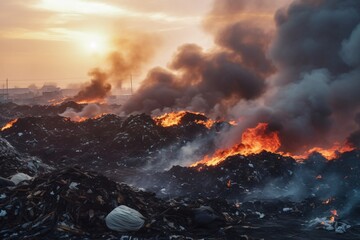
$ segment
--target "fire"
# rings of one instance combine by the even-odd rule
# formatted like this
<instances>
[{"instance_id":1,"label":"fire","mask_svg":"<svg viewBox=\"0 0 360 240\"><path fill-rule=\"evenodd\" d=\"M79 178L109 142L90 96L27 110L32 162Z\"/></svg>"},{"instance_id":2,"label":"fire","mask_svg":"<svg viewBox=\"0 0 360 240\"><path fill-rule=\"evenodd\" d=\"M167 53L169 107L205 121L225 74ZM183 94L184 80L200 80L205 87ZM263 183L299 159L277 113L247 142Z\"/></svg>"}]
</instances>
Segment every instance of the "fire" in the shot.
<instances>
[{"instance_id":1,"label":"fire","mask_svg":"<svg viewBox=\"0 0 360 240\"><path fill-rule=\"evenodd\" d=\"M211 156L205 156L205 158L200 161L195 163L190 166L196 166L200 164L205 164L209 166L218 164L230 156L238 154L245 155L260 153L264 150L272 152L276 152L281 145L279 136L278 132L270 131L268 129L268 123L260 123L254 128L247 128L242 135L241 139L241 143L236 145L229 149L222 150L218 150Z\"/></svg>"},{"instance_id":2,"label":"fire","mask_svg":"<svg viewBox=\"0 0 360 240\"><path fill-rule=\"evenodd\" d=\"M198 120L194 121L198 124L201 124L205 126L209 129L217 122L210 119L209 119L205 121L203 120Z\"/></svg>"},{"instance_id":3,"label":"fire","mask_svg":"<svg viewBox=\"0 0 360 240\"><path fill-rule=\"evenodd\" d=\"M331 223L335 221L336 217L338 217L338 213L337 210L332 210L330 211L332 215L331 217L330 215L330 221Z\"/></svg>"},{"instance_id":4,"label":"fire","mask_svg":"<svg viewBox=\"0 0 360 240\"><path fill-rule=\"evenodd\" d=\"M307 158L311 154L315 152L322 154L325 158L329 160L334 159L340 154L349 151L354 150L354 147L344 144L335 143L331 148L327 149L316 147L311 148L301 155L294 155L290 153L285 153L277 150L281 147L281 143L278 131L268 131L268 123L260 123L254 128L249 128L245 130L242 134L240 143L235 145L228 149L220 149L215 152L212 156L207 155L201 160L191 165L193 167L203 164L210 166L217 165L228 157L239 154L244 155L256 154L265 151L271 152L294 158L296 160L301 161ZM322 175L318 175L315 179L322 179Z\"/></svg>"},{"instance_id":5,"label":"fire","mask_svg":"<svg viewBox=\"0 0 360 240\"><path fill-rule=\"evenodd\" d=\"M103 104L107 102L103 99L95 98L96 99L91 99L76 101L77 104L90 104L92 103Z\"/></svg>"},{"instance_id":6,"label":"fire","mask_svg":"<svg viewBox=\"0 0 360 240\"><path fill-rule=\"evenodd\" d=\"M13 120L12 120L6 124L1 128L1 131L3 131L12 127L18 120L19 119L15 119Z\"/></svg>"},{"instance_id":7,"label":"fire","mask_svg":"<svg viewBox=\"0 0 360 240\"><path fill-rule=\"evenodd\" d=\"M54 99L48 100L48 103L52 106L57 106L61 104L68 99L65 97L58 99Z\"/></svg>"},{"instance_id":8,"label":"fire","mask_svg":"<svg viewBox=\"0 0 360 240\"><path fill-rule=\"evenodd\" d=\"M204 116L204 114L198 112L184 111L181 111L177 112L172 112L164 114L160 116L154 118L155 122L159 125L163 126L164 127L169 127L179 125L183 117L188 113L194 114L196 115L200 115ZM204 125L205 126L208 128L210 128L217 122L211 119L206 119L208 120L195 120L195 123Z\"/></svg>"},{"instance_id":9,"label":"fire","mask_svg":"<svg viewBox=\"0 0 360 240\"><path fill-rule=\"evenodd\" d=\"M97 119L103 116L105 114L103 113L98 115L97 115L93 117L76 116L69 118L72 120L70 121L77 122L83 122L89 119Z\"/></svg>"},{"instance_id":10,"label":"fire","mask_svg":"<svg viewBox=\"0 0 360 240\"><path fill-rule=\"evenodd\" d=\"M335 143L331 148L327 149L325 149L317 147L311 148L311 149L307 151L307 155L311 154L312 153L317 152L319 153L327 159L330 160L335 158L340 154L345 152L354 150L354 147L351 146L346 144L344 145L338 144L340 143Z\"/></svg>"}]
</instances>

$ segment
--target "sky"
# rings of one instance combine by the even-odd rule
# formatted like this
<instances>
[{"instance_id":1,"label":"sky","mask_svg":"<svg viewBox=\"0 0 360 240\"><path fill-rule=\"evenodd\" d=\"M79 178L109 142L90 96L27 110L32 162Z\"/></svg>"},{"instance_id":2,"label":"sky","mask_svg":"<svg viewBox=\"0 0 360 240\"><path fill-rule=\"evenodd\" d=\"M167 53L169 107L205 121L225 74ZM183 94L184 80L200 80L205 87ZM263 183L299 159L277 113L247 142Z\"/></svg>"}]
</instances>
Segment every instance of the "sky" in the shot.
<instances>
[{"instance_id":1,"label":"sky","mask_svg":"<svg viewBox=\"0 0 360 240\"><path fill-rule=\"evenodd\" d=\"M10 87L26 87L33 83L40 87L45 83L55 83L59 86L65 87L82 83L89 80L88 72L93 68L104 65L107 53L111 51L113 39L129 32L145 32L156 37L158 42L156 51L150 62L146 65L142 71L134 74L134 81L139 82L148 69L154 66L165 66L176 50L178 46L186 42L194 42L206 48L212 45L212 39L202 26L202 19L212 8L212 0L191 1L175 0L153 0L149 1L139 0L28 0L12 0L10 1L0 1L0 85L8 78Z\"/></svg>"}]
</instances>

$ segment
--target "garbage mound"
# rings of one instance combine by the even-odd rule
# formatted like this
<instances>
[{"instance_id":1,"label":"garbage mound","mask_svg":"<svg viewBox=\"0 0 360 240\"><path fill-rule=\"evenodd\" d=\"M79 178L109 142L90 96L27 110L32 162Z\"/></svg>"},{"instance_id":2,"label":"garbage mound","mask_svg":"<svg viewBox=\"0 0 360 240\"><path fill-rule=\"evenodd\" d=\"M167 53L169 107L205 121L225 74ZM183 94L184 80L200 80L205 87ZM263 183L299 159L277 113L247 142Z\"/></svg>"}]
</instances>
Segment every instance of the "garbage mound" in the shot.
<instances>
[{"instance_id":1,"label":"garbage mound","mask_svg":"<svg viewBox=\"0 0 360 240\"><path fill-rule=\"evenodd\" d=\"M306 199L300 202L296 202L280 200L264 201L257 200L240 202L236 201L227 201L223 198L171 198L166 200L157 198L155 194L136 189L124 184L120 184L110 180L106 177L93 172L82 171L78 168L68 168L37 176L31 180L25 181L14 187L2 188L0 196L0 238L5 240L14 239L262 239L267 235L271 239L288 239L295 235L301 239L305 239L311 236L317 239L345 239L358 238L360 230L358 226L346 225L337 219L324 223L318 222L314 225L311 217L327 211L331 208L315 198ZM340 226L344 226L344 238L334 234L340 233ZM326 231L329 226L335 226L338 231ZM125 215L135 213L144 220L139 221L136 216ZM110 223L106 223L106 218L110 218ZM320 232L317 228L324 229Z\"/></svg>"},{"instance_id":2,"label":"garbage mound","mask_svg":"<svg viewBox=\"0 0 360 240\"><path fill-rule=\"evenodd\" d=\"M0 197L0 239L113 239L129 235L136 236L140 239L156 239L161 236L165 239L185 239L185 237L224 236L223 227L239 225L240 217L236 207L223 200L209 200L197 199L193 201L180 199L173 199L166 201L156 198L155 194L134 189L126 185L114 182L103 176L93 172L83 172L77 168L70 168L62 170L57 170L48 174L40 175L32 180L23 182L15 188L3 188ZM110 230L105 223L106 216L120 205L124 205L127 209L132 208L130 212L138 211L145 219L145 225L138 231L122 233ZM180 238L170 237L176 235Z\"/></svg>"},{"instance_id":3,"label":"garbage mound","mask_svg":"<svg viewBox=\"0 0 360 240\"><path fill-rule=\"evenodd\" d=\"M17 173L18 172L22 172L30 175L34 175L40 172L45 172L51 170L51 168L45 164L43 164L39 158L28 156L29 155L19 153L6 139L0 138L0 167L1 171L0 173L0 177L7 178Z\"/></svg>"},{"instance_id":4,"label":"garbage mound","mask_svg":"<svg viewBox=\"0 0 360 240\"><path fill-rule=\"evenodd\" d=\"M20 118L10 127L1 131L1 136L9 141L12 145L26 153L40 158L46 163L56 167L65 167L74 164L88 166L88 169L105 172L109 171L110 176L112 170L120 166L125 167L134 167L139 168L149 163L154 164L162 159L161 151L171 146L167 154L173 153L174 147L180 148L189 141L199 138L207 136L216 132L215 128L208 129L201 123L185 121L183 125L179 126L165 127L157 125L151 116L143 114L126 117L122 117L110 114L107 114L95 119L90 118L81 122L75 122L67 118L56 116L26 117Z\"/></svg>"},{"instance_id":5,"label":"garbage mound","mask_svg":"<svg viewBox=\"0 0 360 240\"><path fill-rule=\"evenodd\" d=\"M71 101L67 101L57 105L19 105L11 102L7 103L0 103L0 126L11 120L17 118L21 118L31 116L56 116L64 112L67 108L71 108L77 111L81 111L87 104L79 104L75 102Z\"/></svg>"},{"instance_id":6,"label":"garbage mound","mask_svg":"<svg viewBox=\"0 0 360 240\"><path fill-rule=\"evenodd\" d=\"M2 196L0 200L0 207L4 216L0 217L1 224L0 239L28 239L41 238L45 237L55 239L73 236L89 236L93 234L97 235L109 231L104 223L105 216L116 207L121 204L137 209L146 217L153 216L158 209L165 209L161 200L155 198L154 194L140 191L136 191L125 185L116 183L103 176L88 172L81 172L77 167L64 170L58 171L36 177L33 181L29 181L13 189L2 189Z\"/></svg>"},{"instance_id":7,"label":"garbage mound","mask_svg":"<svg viewBox=\"0 0 360 240\"><path fill-rule=\"evenodd\" d=\"M138 179L138 184L146 186L146 182L151 183L150 190L156 192L161 196L172 195L172 196L213 197L221 196L225 198L231 198L235 197L238 199L244 198L249 192L255 188L261 188L274 179L281 180L287 182L291 179L294 172L299 166L294 159L265 151L259 154L253 154L248 156L236 155L230 157L216 166L208 166L204 165L195 167L188 167L174 166L168 171L162 172L155 174L150 174L145 178Z\"/></svg>"}]
</instances>

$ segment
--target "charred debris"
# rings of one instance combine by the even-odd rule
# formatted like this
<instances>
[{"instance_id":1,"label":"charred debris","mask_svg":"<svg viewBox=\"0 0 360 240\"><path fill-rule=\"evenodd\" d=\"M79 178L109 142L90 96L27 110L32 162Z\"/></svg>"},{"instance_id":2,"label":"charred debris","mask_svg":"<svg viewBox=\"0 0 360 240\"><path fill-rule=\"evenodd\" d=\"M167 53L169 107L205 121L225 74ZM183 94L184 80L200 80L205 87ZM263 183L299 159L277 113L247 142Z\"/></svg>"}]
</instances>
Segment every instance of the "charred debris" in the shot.
<instances>
[{"instance_id":1,"label":"charred debris","mask_svg":"<svg viewBox=\"0 0 360 240\"><path fill-rule=\"evenodd\" d=\"M189 143L201 139L203 146L196 154L205 155L214 148L213 138L222 128L231 128L230 124L220 121L209 127L202 123L207 120L205 116L187 112L178 125L164 127L156 123L151 116L143 114L124 117L108 114L78 122L57 115L66 110L58 106L46 107L23 107L12 105L16 109L16 116L8 112L5 119L18 119L12 126L1 131L0 152L1 167L0 184L0 239L7 239L292 239L355 239L360 237L360 229L357 224L360 215L359 176L360 164L358 151L346 152L330 162L316 152L303 162L297 162L293 158L267 152L245 156L235 155L214 166L199 165L195 167L177 166L164 170L163 166L171 166L177 150ZM118 206L126 206L144 217L144 222L138 231L117 232L109 229L106 223L106 216ZM80 111L82 107L74 103L67 103ZM41 108L51 108L46 110L41 114ZM169 162L163 163L164 156Z\"/></svg>"}]
</instances>

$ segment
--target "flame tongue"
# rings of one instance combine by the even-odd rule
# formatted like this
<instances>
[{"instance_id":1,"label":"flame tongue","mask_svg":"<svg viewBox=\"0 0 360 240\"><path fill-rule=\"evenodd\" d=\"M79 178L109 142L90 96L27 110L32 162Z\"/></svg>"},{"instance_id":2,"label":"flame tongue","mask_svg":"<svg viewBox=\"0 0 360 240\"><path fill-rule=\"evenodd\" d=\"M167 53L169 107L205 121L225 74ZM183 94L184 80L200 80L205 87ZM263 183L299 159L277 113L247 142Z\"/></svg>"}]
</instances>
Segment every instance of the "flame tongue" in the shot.
<instances>
[{"instance_id":1,"label":"flame tongue","mask_svg":"<svg viewBox=\"0 0 360 240\"><path fill-rule=\"evenodd\" d=\"M163 127L169 127L179 125L187 114L192 114L196 116L194 117L200 117L200 119L195 119L194 122L198 124L201 124L207 127L207 128L211 128L216 121L206 118L204 114L198 112L184 111L181 111L177 112L170 112L154 118L154 121L159 125Z\"/></svg>"},{"instance_id":2,"label":"flame tongue","mask_svg":"<svg viewBox=\"0 0 360 240\"><path fill-rule=\"evenodd\" d=\"M12 120L6 124L4 124L6 125L2 127L0 131L3 131L12 127L18 120L19 119L15 119L13 120Z\"/></svg>"},{"instance_id":3,"label":"flame tongue","mask_svg":"<svg viewBox=\"0 0 360 240\"><path fill-rule=\"evenodd\" d=\"M250 128L245 131L242 135L241 139L241 143L236 145L230 149L222 150L217 150L212 157L207 156L202 160L193 164L192 166L196 166L200 164L212 165L216 165L226 159L227 157L238 154L245 155L254 154L262 152L263 150L273 152L277 151L281 145L279 137L278 132L270 131L268 129L268 123L260 123L254 128Z\"/></svg>"}]
</instances>

